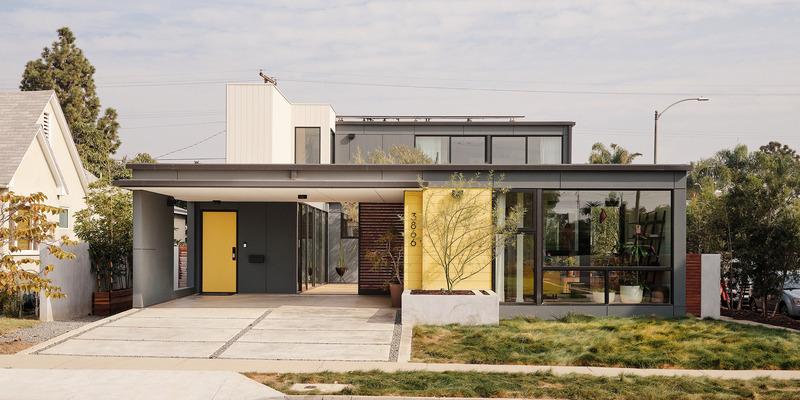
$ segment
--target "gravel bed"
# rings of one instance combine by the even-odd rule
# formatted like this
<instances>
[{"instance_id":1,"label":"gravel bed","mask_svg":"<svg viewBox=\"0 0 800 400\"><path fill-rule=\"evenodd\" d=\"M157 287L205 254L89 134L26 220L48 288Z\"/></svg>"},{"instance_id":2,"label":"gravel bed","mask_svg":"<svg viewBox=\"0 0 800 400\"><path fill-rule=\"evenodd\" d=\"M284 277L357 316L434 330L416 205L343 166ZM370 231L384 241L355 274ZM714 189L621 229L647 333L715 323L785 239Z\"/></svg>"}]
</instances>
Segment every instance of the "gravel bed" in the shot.
<instances>
[{"instance_id":1,"label":"gravel bed","mask_svg":"<svg viewBox=\"0 0 800 400\"><path fill-rule=\"evenodd\" d=\"M14 333L6 335L0 336L0 343L9 342L20 340L33 345L43 342L90 323L100 320L104 317L90 315L90 316L81 317L66 321L61 321L41 322L31 328L24 328Z\"/></svg>"}]
</instances>

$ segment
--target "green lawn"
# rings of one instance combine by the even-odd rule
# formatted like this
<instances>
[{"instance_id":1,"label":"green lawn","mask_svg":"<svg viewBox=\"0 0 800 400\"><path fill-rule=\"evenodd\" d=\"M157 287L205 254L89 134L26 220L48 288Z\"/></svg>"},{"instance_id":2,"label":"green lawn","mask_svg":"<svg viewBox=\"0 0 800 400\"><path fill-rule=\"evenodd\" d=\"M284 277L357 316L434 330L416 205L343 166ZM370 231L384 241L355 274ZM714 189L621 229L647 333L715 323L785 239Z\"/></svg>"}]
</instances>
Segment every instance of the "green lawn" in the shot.
<instances>
[{"instance_id":1,"label":"green lawn","mask_svg":"<svg viewBox=\"0 0 800 400\"><path fill-rule=\"evenodd\" d=\"M686 317L665 319L653 317L623 318L570 315L558 320L544 320L521 318L500 321L500 326L414 326L412 349L412 361L442 363L557 365L573 366L599 366L645 368L724 369L776 369L795 370L800 368L800 334L778 329Z\"/></svg>"},{"instance_id":2,"label":"green lawn","mask_svg":"<svg viewBox=\"0 0 800 400\"><path fill-rule=\"evenodd\" d=\"M602 377L580 374L557 376L549 372L544 372L529 374L513 373L447 372L412 371L390 373L377 371L360 371L356 372L336 373L327 372L308 374L244 374L255 380L268 385L286 394L315 394L306 392L292 392L288 390L293 383L333 383L352 384L353 387L336 394L370 396L496 397L523 398L602 399L770 399L800 399L800 380L778 380L763 378L747 380L729 380L691 377L632 376Z\"/></svg>"},{"instance_id":3,"label":"green lawn","mask_svg":"<svg viewBox=\"0 0 800 400\"><path fill-rule=\"evenodd\" d=\"M3 335L13 333L19 329L24 328L28 328L32 327L38 323L38 321L30 319L6 318L0 318L0 335Z\"/></svg>"}]
</instances>

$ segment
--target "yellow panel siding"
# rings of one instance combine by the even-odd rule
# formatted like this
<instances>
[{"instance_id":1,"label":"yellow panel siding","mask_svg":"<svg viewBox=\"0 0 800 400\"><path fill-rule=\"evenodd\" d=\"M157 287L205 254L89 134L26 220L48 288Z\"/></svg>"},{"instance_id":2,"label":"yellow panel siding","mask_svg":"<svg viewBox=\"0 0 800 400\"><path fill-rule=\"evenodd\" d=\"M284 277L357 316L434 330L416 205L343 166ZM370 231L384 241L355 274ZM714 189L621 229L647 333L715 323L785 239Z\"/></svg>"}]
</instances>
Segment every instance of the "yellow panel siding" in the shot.
<instances>
[{"instance_id":1,"label":"yellow panel siding","mask_svg":"<svg viewBox=\"0 0 800 400\"><path fill-rule=\"evenodd\" d=\"M422 192L418 191L407 191L405 194L405 204L404 211L405 221L404 230L405 234L404 243L404 288L409 289L422 289L422 228L420 223L422 215ZM417 222L413 225L412 229L412 222ZM412 220L416 217L416 221Z\"/></svg>"},{"instance_id":2,"label":"yellow panel siding","mask_svg":"<svg viewBox=\"0 0 800 400\"><path fill-rule=\"evenodd\" d=\"M483 244L485 248L484 254L475 259L466 267L466 271L484 268L481 271L457 284L453 289L491 289L491 267L493 238L487 235ZM443 269L434 259L431 255L431 248L426 237L423 241L423 254L422 289L433 290L447 287ZM492 197L491 189L475 188L473 189L464 189L465 197L475 195L478 202L484 204L483 212L478 215L474 224L475 229L485 228L492 223L491 218ZM423 191L423 211L435 215L438 205L442 201L452 197L452 189L446 188L430 188ZM425 215L426 219L432 215ZM437 238L430 238L431 241Z\"/></svg>"}]
</instances>

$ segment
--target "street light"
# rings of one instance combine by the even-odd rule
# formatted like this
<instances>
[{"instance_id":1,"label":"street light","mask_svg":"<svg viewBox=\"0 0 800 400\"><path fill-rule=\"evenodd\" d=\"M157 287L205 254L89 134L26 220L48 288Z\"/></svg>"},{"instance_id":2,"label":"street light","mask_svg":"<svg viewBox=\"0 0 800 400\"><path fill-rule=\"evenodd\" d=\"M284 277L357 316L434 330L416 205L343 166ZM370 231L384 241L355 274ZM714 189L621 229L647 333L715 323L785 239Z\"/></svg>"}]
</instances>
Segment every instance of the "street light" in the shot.
<instances>
[{"instance_id":1,"label":"street light","mask_svg":"<svg viewBox=\"0 0 800 400\"><path fill-rule=\"evenodd\" d=\"M689 98L683 99L675 102L666 107L660 114L657 109L655 112L654 135L654 164L658 163L657 162L657 141L658 121L661 116L670 108L679 103L687 101L707 101L710 99L700 96L702 97Z\"/></svg>"}]
</instances>

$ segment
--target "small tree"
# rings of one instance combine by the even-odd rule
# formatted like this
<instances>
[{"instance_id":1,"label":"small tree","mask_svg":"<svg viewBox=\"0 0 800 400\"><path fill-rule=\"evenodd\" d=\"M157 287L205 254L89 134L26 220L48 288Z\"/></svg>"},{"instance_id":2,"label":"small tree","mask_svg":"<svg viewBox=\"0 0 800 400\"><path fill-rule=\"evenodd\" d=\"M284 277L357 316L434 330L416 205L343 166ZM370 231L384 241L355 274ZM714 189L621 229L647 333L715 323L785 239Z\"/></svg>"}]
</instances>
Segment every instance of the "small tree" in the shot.
<instances>
[{"instance_id":1,"label":"small tree","mask_svg":"<svg viewBox=\"0 0 800 400\"><path fill-rule=\"evenodd\" d=\"M513 245L512 238L515 234L524 213L522 206L518 205L509 210L499 209L497 202L487 190L504 193L508 190L494 188L502 179L495 182L490 172L485 188L478 184L479 174L469 179L465 179L462 173L454 173L447 184L441 188L429 188L422 185L423 190L439 190L424 197L423 204L422 235L425 240L423 250L443 271L448 291L452 291L457 284L479 273L491 265L495 257L494 246L505 245Z\"/></svg>"},{"instance_id":2,"label":"small tree","mask_svg":"<svg viewBox=\"0 0 800 400\"><path fill-rule=\"evenodd\" d=\"M52 281L45 276L54 269L53 264L41 267L41 260L37 257L13 255L20 250L23 243L34 243L47 246L49 253L60 259L73 259L75 255L64 250L62 246L78 244L65 236L57 239L53 236L58 223L48 219L49 215L59 214L62 209L44 204L47 197L41 192L27 196L17 195L12 192L0 195L0 294L18 301L22 294L41 292L47 297L58 298L66 297L58 286L53 285ZM19 316L22 312L21 302L19 302Z\"/></svg>"},{"instance_id":3,"label":"small tree","mask_svg":"<svg viewBox=\"0 0 800 400\"><path fill-rule=\"evenodd\" d=\"M378 249L367 252L366 257L376 270L386 267L391 268L391 276L388 281L384 282L384 286L391 284L398 284L402 282L400 276L404 247L402 235L396 228L389 228L378 238L376 242Z\"/></svg>"},{"instance_id":4,"label":"small tree","mask_svg":"<svg viewBox=\"0 0 800 400\"><path fill-rule=\"evenodd\" d=\"M592 151L590 155L589 162L592 164L630 164L637 157L641 156L641 153L632 153L620 146L614 143L611 143L610 150L606 148L604 144L599 141L592 146Z\"/></svg>"},{"instance_id":5,"label":"small tree","mask_svg":"<svg viewBox=\"0 0 800 400\"><path fill-rule=\"evenodd\" d=\"M132 262L133 237L132 232L132 196L130 192L117 187L107 185L105 181L98 181L90 185L90 193L86 198L87 208L76 213L75 232L80 239L89 243L89 250L93 272L97 278L99 291L109 291L115 288L115 284L119 287L127 287L129 281L120 279L128 275L128 267Z\"/></svg>"}]
</instances>

